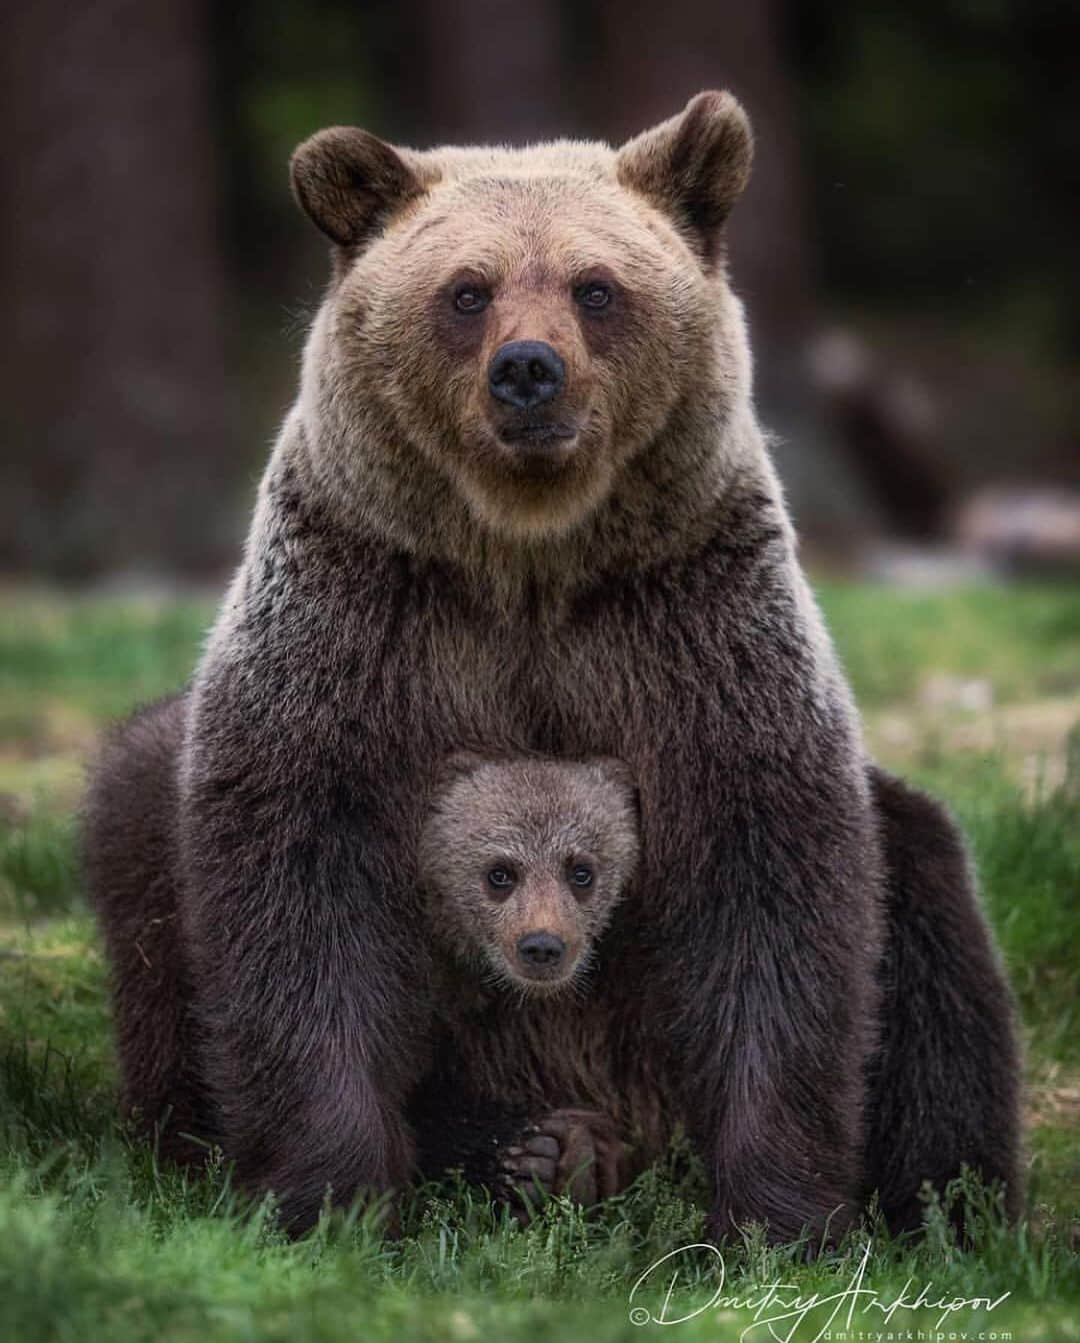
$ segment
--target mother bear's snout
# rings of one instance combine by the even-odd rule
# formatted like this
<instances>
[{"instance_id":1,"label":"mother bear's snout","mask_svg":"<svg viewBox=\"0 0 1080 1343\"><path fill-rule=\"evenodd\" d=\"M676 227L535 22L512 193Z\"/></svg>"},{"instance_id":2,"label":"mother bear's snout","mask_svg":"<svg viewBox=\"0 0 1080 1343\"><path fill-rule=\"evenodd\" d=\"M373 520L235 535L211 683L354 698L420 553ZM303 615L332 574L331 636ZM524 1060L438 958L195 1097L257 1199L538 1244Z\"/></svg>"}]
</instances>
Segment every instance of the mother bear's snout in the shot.
<instances>
[{"instance_id":1,"label":"mother bear's snout","mask_svg":"<svg viewBox=\"0 0 1080 1343\"><path fill-rule=\"evenodd\" d=\"M495 353L489 365L488 374L489 389L495 399L520 410L530 410L554 400L562 389L565 381L565 363L552 346L546 342L529 340L518 340L503 344Z\"/></svg>"}]
</instances>

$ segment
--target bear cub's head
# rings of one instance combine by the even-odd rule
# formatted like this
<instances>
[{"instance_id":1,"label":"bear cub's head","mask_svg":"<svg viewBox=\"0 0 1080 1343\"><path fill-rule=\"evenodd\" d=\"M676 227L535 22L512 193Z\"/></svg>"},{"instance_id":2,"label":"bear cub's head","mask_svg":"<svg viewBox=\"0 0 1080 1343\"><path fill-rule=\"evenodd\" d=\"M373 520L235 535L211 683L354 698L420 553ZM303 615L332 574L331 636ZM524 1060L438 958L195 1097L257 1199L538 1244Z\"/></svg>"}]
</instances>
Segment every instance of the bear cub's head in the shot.
<instances>
[{"instance_id":1,"label":"bear cub's head","mask_svg":"<svg viewBox=\"0 0 1080 1343\"><path fill-rule=\"evenodd\" d=\"M531 993L550 993L570 985L588 965L594 944L635 871L639 850L636 790L628 769L619 761L601 758L579 763L525 758L500 761L459 754L447 762L419 840L420 873L436 931L462 961L484 968L497 982Z\"/></svg>"}]
</instances>

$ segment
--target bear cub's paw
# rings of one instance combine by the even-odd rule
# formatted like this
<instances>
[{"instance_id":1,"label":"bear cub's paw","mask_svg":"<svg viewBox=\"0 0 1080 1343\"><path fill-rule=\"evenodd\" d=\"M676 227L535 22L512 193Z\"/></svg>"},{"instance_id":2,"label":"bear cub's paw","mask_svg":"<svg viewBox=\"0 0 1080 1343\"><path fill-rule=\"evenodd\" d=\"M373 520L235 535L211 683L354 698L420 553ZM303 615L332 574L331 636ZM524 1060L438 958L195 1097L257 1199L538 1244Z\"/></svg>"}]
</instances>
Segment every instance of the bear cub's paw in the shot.
<instances>
[{"instance_id":1,"label":"bear cub's paw","mask_svg":"<svg viewBox=\"0 0 1080 1343\"><path fill-rule=\"evenodd\" d=\"M620 1165L626 1150L611 1120L601 1112L586 1109L566 1108L550 1112L525 1128L518 1140L500 1151L501 1194L509 1202L518 1220L526 1223L547 1198L565 1193L586 1208L618 1192L620 1185Z\"/></svg>"}]
</instances>

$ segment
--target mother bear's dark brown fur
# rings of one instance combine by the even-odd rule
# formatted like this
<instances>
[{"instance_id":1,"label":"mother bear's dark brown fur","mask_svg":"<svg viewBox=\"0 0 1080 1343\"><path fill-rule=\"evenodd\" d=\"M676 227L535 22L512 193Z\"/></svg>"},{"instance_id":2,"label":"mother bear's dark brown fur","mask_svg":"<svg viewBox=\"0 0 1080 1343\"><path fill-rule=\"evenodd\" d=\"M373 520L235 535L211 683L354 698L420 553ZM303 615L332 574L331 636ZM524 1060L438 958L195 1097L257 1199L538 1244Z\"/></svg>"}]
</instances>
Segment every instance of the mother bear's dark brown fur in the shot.
<instances>
[{"instance_id":1,"label":"mother bear's dark brown fur","mask_svg":"<svg viewBox=\"0 0 1080 1343\"><path fill-rule=\"evenodd\" d=\"M874 1184L896 1224L911 1222L920 1178L948 1179L964 1160L1007 1182L1016 1207L1017 1065L1008 999L952 825L936 805L870 769L846 686L795 556L792 533L753 412L743 317L724 277L723 223L749 171L750 131L735 101L713 93L621 149L567 142L525 150L398 151L357 130L326 131L297 151L293 180L301 204L335 243L335 276L309 338L300 392L266 473L245 557L188 696L140 718L113 741L91 792L87 845L91 883L111 948L128 1100L150 1119L168 1105L218 1137L249 1188L275 1188L295 1226L310 1221L329 1185L337 1198L401 1185L416 1169L416 1134L435 1123L475 1153L493 1151L533 1107L601 1102L631 1116L647 1152L683 1123L698 1143L713 1182L712 1231L764 1220L774 1240L844 1224ZM639 780L643 847L639 871L602 941L588 999L561 1007L490 1000L449 1006L441 996L416 881L416 839L435 762L463 746L498 755L621 756ZM166 908L175 937L157 964L139 932Z\"/></svg>"}]
</instances>

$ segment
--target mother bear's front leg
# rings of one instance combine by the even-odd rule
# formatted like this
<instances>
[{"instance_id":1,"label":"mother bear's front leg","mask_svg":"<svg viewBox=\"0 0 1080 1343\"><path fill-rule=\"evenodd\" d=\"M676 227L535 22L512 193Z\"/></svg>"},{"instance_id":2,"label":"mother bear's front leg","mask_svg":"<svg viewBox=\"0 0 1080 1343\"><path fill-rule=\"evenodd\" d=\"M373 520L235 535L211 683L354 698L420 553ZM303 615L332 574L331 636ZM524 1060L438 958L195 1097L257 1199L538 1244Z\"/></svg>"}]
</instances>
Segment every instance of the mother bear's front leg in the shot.
<instances>
[{"instance_id":1,"label":"mother bear's front leg","mask_svg":"<svg viewBox=\"0 0 1080 1343\"><path fill-rule=\"evenodd\" d=\"M852 771L807 744L778 764L714 774L705 793L716 833L696 857L697 874L690 900L669 897L662 932L674 1046L686 1124L696 1137L715 1188L709 1226L718 1238L749 1221L766 1223L771 1242L789 1241L807 1229L812 1237L839 1234L857 1211L861 1185L866 1062L873 1044L878 996L875 974L881 943L879 855L863 789ZM654 831L663 848L663 822Z\"/></svg>"},{"instance_id":2,"label":"mother bear's front leg","mask_svg":"<svg viewBox=\"0 0 1080 1343\"><path fill-rule=\"evenodd\" d=\"M412 1175L414 1141L405 1116L405 1098L423 1064L426 1032L423 947L417 945L412 911L415 904L387 792L348 770L345 752L327 750L316 729L245 700L246 677L207 676L194 712L179 834L183 874L182 929L190 959L200 1065L213 1101L221 1143L245 1189L275 1192L290 1230L301 1230L315 1219L328 1192L339 1205L361 1192L380 1195L403 1186Z\"/></svg>"}]
</instances>

